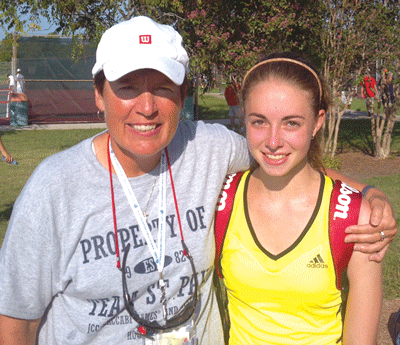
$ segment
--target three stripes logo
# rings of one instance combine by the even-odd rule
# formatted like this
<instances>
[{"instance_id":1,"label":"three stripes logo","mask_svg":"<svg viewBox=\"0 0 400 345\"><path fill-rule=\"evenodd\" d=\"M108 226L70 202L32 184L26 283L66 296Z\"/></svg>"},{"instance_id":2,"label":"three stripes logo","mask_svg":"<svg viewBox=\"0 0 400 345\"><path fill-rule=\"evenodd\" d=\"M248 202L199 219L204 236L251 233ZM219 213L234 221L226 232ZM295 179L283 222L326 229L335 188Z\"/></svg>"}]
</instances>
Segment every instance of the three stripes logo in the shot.
<instances>
[{"instance_id":1,"label":"three stripes logo","mask_svg":"<svg viewBox=\"0 0 400 345\"><path fill-rule=\"evenodd\" d=\"M310 261L307 265L308 268L328 268L328 267L327 263L326 265L320 254L318 254L314 259Z\"/></svg>"}]
</instances>

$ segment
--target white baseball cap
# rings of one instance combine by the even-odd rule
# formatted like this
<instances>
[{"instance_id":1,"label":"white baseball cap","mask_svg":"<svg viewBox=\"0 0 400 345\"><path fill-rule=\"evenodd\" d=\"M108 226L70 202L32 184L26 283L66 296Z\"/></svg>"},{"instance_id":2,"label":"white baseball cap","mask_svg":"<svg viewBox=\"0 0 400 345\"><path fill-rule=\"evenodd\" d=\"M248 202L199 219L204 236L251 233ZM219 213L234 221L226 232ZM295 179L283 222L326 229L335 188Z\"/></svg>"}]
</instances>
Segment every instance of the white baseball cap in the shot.
<instances>
[{"instance_id":1,"label":"white baseball cap","mask_svg":"<svg viewBox=\"0 0 400 345\"><path fill-rule=\"evenodd\" d=\"M133 71L147 68L156 70L162 73L172 80L177 85L181 85L188 70L188 65L189 61L187 53L182 44L182 37L175 29L170 26L157 23L148 17L140 16L118 24L105 31L98 45L96 53L96 62L92 70L93 77L103 69L107 81L114 81Z\"/></svg>"}]
</instances>

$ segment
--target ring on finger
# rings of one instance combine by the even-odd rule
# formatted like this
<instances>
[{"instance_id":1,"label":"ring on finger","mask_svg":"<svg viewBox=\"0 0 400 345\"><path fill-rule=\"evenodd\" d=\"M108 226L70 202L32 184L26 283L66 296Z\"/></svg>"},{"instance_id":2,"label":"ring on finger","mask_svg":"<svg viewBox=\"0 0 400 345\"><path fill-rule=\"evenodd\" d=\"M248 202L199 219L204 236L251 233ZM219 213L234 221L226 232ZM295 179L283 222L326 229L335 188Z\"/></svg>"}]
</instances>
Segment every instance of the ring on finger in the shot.
<instances>
[{"instance_id":1,"label":"ring on finger","mask_svg":"<svg viewBox=\"0 0 400 345\"><path fill-rule=\"evenodd\" d=\"M381 236L381 241L384 241L385 237L385 235L383 231L380 232Z\"/></svg>"}]
</instances>

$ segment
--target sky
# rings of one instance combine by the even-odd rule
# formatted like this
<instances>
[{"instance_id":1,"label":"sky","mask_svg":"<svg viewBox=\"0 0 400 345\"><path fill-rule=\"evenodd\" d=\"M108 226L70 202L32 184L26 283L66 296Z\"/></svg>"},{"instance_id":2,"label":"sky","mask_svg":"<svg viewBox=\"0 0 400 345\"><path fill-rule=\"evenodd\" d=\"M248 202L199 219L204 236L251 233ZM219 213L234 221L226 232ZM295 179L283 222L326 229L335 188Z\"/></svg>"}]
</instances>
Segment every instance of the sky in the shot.
<instances>
[{"instance_id":1,"label":"sky","mask_svg":"<svg viewBox=\"0 0 400 345\"><path fill-rule=\"evenodd\" d=\"M28 27L26 25L25 30L25 31L27 35L46 35L54 31L55 27L55 25L51 25L47 20L46 18L41 16L40 18L41 22L38 24L40 25L42 30L38 31L28 31ZM5 31L0 26L0 40L4 39L5 37Z\"/></svg>"}]
</instances>

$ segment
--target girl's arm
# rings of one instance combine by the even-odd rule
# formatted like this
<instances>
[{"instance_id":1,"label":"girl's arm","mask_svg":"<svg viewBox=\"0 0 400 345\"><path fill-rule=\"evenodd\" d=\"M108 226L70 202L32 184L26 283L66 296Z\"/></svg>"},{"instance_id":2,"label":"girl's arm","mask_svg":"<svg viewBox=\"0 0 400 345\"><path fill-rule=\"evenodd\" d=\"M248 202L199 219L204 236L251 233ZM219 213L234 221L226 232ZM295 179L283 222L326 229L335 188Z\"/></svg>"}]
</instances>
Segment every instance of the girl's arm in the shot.
<instances>
[{"instance_id":1,"label":"girl's arm","mask_svg":"<svg viewBox=\"0 0 400 345\"><path fill-rule=\"evenodd\" d=\"M355 242L354 250L371 254L368 259L380 262L383 258L388 249L390 243L394 238L397 232L397 228L392 207L388 199L384 193L376 188L372 188L366 193L366 198L369 202L372 211L368 220L363 226L356 225L349 227L346 231L348 234L346 238L346 242ZM338 179L355 188L361 191L366 185L356 181L332 169L326 169L327 175L334 180ZM384 241L381 241L381 231L383 231L385 236Z\"/></svg>"},{"instance_id":2,"label":"girl's arm","mask_svg":"<svg viewBox=\"0 0 400 345\"><path fill-rule=\"evenodd\" d=\"M350 261L347 273L349 281L349 294L348 298L344 324L344 333L343 344L350 345L376 345L382 304L382 270L381 263L370 261L367 254L354 251ZM368 223L370 216L370 208L367 201L363 200L358 225Z\"/></svg>"}]
</instances>

